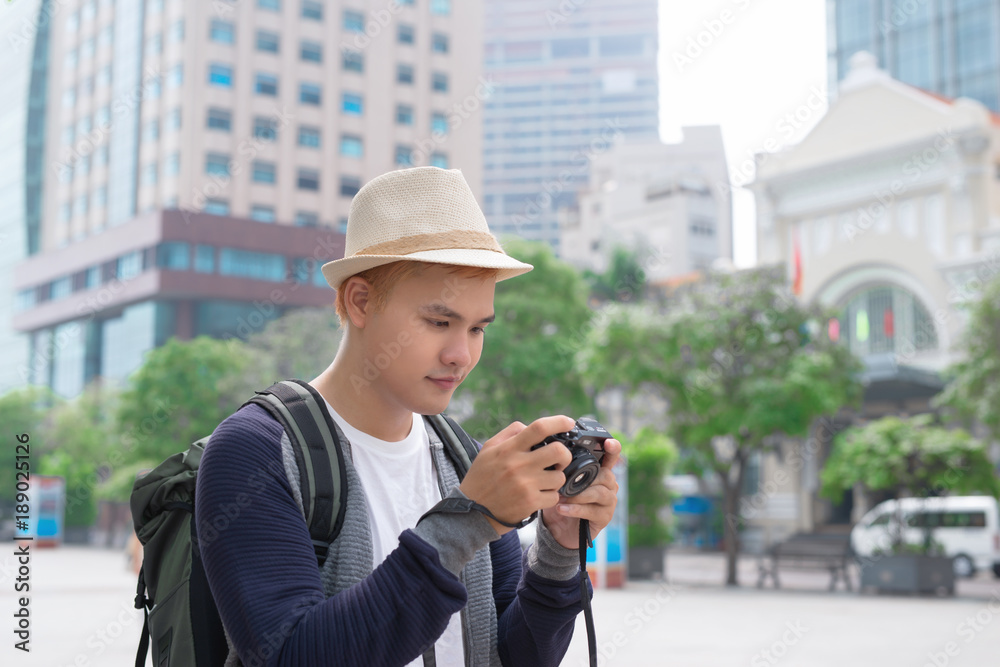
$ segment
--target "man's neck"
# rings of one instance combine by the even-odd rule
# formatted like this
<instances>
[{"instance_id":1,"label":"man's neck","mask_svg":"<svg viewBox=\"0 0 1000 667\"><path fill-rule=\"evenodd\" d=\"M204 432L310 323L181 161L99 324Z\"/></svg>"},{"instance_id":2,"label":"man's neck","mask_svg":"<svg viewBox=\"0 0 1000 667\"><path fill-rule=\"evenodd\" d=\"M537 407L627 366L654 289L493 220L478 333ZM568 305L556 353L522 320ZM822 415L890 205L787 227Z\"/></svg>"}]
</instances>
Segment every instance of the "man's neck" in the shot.
<instances>
[{"instance_id":1,"label":"man's neck","mask_svg":"<svg viewBox=\"0 0 1000 667\"><path fill-rule=\"evenodd\" d=\"M413 412L398 403L388 400L378 390L375 382L352 383L351 378L364 378L362 365L354 362L360 355L338 353L332 364L310 383L330 404L339 415L353 427L375 438L390 442L402 441L409 433L413 423Z\"/></svg>"}]
</instances>

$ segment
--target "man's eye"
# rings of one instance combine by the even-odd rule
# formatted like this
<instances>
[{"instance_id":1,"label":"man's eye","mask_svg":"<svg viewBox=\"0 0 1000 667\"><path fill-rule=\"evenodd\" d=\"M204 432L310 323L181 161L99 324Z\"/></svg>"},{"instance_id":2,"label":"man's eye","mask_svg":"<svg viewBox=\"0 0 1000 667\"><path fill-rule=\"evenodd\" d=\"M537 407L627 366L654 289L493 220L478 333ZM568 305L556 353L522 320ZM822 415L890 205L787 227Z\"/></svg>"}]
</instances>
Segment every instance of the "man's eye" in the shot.
<instances>
[{"instance_id":1,"label":"man's eye","mask_svg":"<svg viewBox=\"0 0 1000 667\"><path fill-rule=\"evenodd\" d=\"M440 328L444 328L448 326L448 321L427 320L432 326Z\"/></svg>"},{"instance_id":2,"label":"man's eye","mask_svg":"<svg viewBox=\"0 0 1000 667\"><path fill-rule=\"evenodd\" d=\"M485 327L472 327L472 332L477 335L481 335L485 333Z\"/></svg>"}]
</instances>

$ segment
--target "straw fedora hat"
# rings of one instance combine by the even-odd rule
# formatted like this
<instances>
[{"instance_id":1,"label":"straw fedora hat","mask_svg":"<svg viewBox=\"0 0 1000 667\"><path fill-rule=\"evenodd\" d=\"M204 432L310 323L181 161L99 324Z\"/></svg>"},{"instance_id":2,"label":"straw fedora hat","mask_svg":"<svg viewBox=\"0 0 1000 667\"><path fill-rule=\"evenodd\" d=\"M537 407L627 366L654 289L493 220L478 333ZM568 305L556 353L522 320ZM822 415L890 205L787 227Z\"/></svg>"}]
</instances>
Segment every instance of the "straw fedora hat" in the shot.
<instances>
[{"instance_id":1,"label":"straw fedora hat","mask_svg":"<svg viewBox=\"0 0 1000 667\"><path fill-rule=\"evenodd\" d=\"M331 287L338 290L344 280L360 272L388 263L404 260L498 269L498 282L530 271L533 267L508 256L489 230L486 220L460 170L427 166L397 170L376 177L361 188L352 201L347 227L344 258L329 262L322 266L323 275Z\"/></svg>"}]
</instances>

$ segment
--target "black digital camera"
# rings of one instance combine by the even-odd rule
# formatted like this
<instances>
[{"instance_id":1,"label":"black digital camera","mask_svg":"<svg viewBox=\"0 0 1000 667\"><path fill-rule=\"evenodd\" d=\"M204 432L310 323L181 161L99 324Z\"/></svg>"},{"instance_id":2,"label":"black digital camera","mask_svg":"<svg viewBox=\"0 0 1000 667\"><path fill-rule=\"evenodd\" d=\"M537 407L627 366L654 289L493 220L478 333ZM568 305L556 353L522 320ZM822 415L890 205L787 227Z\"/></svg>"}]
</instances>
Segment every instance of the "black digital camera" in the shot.
<instances>
[{"instance_id":1,"label":"black digital camera","mask_svg":"<svg viewBox=\"0 0 1000 667\"><path fill-rule=\"evenodd\" d=\"M558 491L565 496L573 496L579 494L591 485L598 475L604 454L604 442L612 436L597 420L589 418L581 418L576 421L574 429L549 436L539 444L532 446L533 450L554 442L560 442L571 451L572 460L563 471L567 482Z\"/></svg>"}]
</instances>

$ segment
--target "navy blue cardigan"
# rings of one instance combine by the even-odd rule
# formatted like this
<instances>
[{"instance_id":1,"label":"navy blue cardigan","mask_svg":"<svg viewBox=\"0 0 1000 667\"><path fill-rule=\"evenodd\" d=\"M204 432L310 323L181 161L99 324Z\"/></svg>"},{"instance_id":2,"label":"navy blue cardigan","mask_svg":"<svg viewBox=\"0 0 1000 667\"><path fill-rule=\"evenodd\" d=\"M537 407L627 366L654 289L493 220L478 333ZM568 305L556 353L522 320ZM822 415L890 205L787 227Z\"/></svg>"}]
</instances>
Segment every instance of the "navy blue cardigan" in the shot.
<instances>
[{"instance_id":1,"label":"navy blue cardigan","mask_svg":"<svg viewBox=\"0 0 1000 667\"><path fill-rule=\"evenodd\" d=\"M365 580L330 598L325 597L307 526L296 503L282 465L280 446L282 426L261 408L250 404L230 416L216 428L201 461L196 490L198 536L208 581L228 633L244 665L292 666L355 665L370 667L408 664L445 631L450 616L464 607L468 595L460 580L440 564L437 550L409 529L400 534L400 544ZM521 667L558 665L569 644L580 603L578 579L560 582L542 578L528 568L514 530L490 544L493 570L493 592L497 608L499 652L504 665Z\"/></svg>"}]
</instances>

